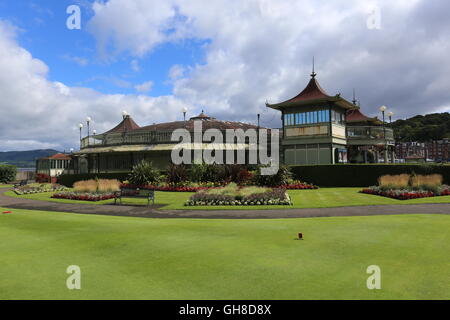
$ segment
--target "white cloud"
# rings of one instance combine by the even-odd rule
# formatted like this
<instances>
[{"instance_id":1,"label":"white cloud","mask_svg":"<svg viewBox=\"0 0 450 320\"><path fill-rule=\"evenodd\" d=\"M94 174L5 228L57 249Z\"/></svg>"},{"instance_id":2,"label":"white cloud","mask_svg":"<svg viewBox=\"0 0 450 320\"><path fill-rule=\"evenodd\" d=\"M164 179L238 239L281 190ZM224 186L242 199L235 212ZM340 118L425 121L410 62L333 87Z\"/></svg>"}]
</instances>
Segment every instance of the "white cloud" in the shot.
<instances>
[{"instance_id":1,"label":"white cloud","mask_svg":"<svg viewBox=\"0 0 450 320\"><path fill-rule=\"evenodd\" d=\"M138 60L134 59L133 59L130 64L131 65L131 69L135 72L139 72L140 70L140 66Z\"/></svg>"},{"instance_id":2,"label":"white cloud","mask_svg":"<svg viewBox=\"0 0 450 320\"><path fill-rule=\"evenodd\" d=\"M171 67L168 74L170 80L176 80L182 77L183 77L184 73L185 73L185 69L182 65L176 64Z\"/></svg>"},{"instance_id":3,"label":"white cloud","mask_svg":"<svg viewBox=\"0 0 450 320\"><path fill-rule=\"evenodd\" d=\"M98 132L109 129L120 120L120 111L125 109L134 115L139 125L180 118L180 107L203 108L210 115L229 120L256 121L256 113L262 113L262 125L279 126L279 113L265 109L264 101L277 102L290 98L303 89L309 79L311 57L315 56L319 82L331 95L340 92L349 100L354 86L366 114L376 116L379 105L385 104L400 118L437 110L449 111L450 100L449 81L450 67L450 23L445 15L450 9L450 2L438 1L394 1L382 0L370 2L381 7L382 30L368 30L367 25L369 3L355 0L317 1L294 0L290 1L257 0L241 1L217 0L206 1L200 0L136 1L110 0L93 3L93 17L88 23L89 30L95 36L99 52L104 59L114 61L118 55L132 56L131 70L140 71L138 61L164 43L180 43L194 39L209 40L203 45L204 59L191 66L174 65L168 72L168 77L173 85L173 95L158 97L149 97L145 95L106 95L88 88L72 87L47 80L48 67L17 44L14 37L14 28L2 22L0 28L0 108L8 111L7 117L0 118L0 139L5 140L35 140L42 143L58 140L61 146L76 146L78 134L76 124L88 114L95 119ZM115 85L131 87L131 83L124 83L113 77ZM149 84L140 89L152 88Z\"/></svg>"},{"instance_id":4,"label":"white cloud","mask_svg":"<svg viewBox=\"0 0 450 320\"><path fill-rule=\"evenodd\" d=\"M88 59L76 56L66 55L65 54L63 58L68 61L74 62L80 66L87 66L89 63Z\"/></svg>"},{"instance_id":5,"label":"white cloud","mask_svg":"<svg viewBox=\"0 0 450 320\"><path fill-rule=\"evenodd\" d=\"M143 83L135 86L134 88L139 92L141 93L145 93L151 91L151 90L153 86L153 82L151 81L147 81Z\"/></svg>"},{"instance_id":6,"label":"white cloud","mask_svg":"<svg viewBox=\"0 0 450 320\"><path fill-rule=\"evenodd\" d=\"M167 121L181 119L180 109L188 105L172 96L151 97L138 95L104 94L88 88L78 87L70 87L60 82L49 81L47 77L48 69L47 65L40 60L36 59L26 50L19 46L15 39L15 32L12 26L0 20L0 97L0 110L3 114L0 118L0 151L45 148L54 148L60 150L78 147L79 130L77 124L84 121L88 114L94 120L92 129L96 129L98 133L104 132L117 124L121 119L121 110L126 109L142 126L157 121Z\"/></svg>"},{"instance_id":7,"label":"white cloud","mask_svg":"<svg viewBox=\"0 0 450 320\"><path fill-rule=\"evenodd\" d=\"M103 55L107 44L114 49L111 54L129 53L141 57L153 50L162 43L193 39L209 39L205 49L205 63L192 66L183 72L175 65L168 73L174 85L174 95L190 104L204 106L218 117L255 121L256 113L262 113L264 125L279 125L279 114L265 108L264 101L278 102L296 95L308 83L311 57L316 55L318 79L331 95L340 91L344 97L351 99L351 89L355 87L367 115L375 115L379 105L386 104L400 117L427 112L449 104L450 92L441 89L449 86L450 57L449 24L444 13L450 10L449 2L413 1L392 1L384 0L364 2L354 0L324 1L290 1L252 0L246 1L204 0L136 1L111 0L94 5L96 15L89 21ZM369 30L367 26L370 10L375 5L381 9L382 30Z\"/></svg>"}]
</instances>

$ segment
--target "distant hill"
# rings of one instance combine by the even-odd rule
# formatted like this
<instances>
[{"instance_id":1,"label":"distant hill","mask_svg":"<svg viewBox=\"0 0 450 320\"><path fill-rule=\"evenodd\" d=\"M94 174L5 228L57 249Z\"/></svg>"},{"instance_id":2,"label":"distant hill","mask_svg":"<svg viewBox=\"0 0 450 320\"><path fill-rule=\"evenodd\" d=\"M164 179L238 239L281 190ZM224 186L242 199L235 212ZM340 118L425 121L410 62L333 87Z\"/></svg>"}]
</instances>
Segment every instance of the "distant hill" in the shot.
<instances>
[{"instance_id":1,"label":"distant hill","mask_svg":"<svg viewBox=\"0 0 450 320\"><path fill-rule=\"evenodd\" d=\"M397 142L406 142L411 141L424 142L432 140L440 140L444 138L450 138L450 112L443 113L429 114L424 116L420 115L404 120L398 120L392 123L392 127L394 128L394 134Z\"/></svg>"},{"instance_id":2,"label":"distant hill","mask_svg":"<svg viewBox=\"0 0 450 320\"><path fill-rule=\"evenodd\" d=\"M0 152L0 164L8 164L15 165L20 168L28 168L35 167L35 160L39 158L47 157L60 152L52 149L37 149L39 150L21 151L14 151Z\"/></svg>"}]
</instances>

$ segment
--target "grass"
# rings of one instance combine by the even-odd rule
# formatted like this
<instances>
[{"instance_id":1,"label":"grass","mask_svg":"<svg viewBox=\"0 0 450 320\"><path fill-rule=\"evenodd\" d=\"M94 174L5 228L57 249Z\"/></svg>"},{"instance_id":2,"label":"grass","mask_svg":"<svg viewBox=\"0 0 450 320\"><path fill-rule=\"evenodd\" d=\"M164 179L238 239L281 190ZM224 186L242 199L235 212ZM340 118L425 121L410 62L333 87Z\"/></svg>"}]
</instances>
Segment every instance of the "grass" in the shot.
<instances>
[{"instance_id":1,"label":"grass","mask_svg":"<svg viewBox=\"0 0 450 320\"><path fill-rule=\"evenodd\" d=\"M378 205L401 204L445 203L450 203L450 196L437 197L406 200L400 200L384 197L359 193L362 188L322 188L315 190L290 190L288 192L293 202L293 206L215 206L211 207L199 206L192 206L187 207L183 205L186 200L188 200L192 193L160 192L155 192L155 204L164 206L160 209L207 210L218 209L229 210L244 209L244 210L267 209L313 208ZM18 196L12 190L4 193L9 196L39 200L69 203L108 204L114 203L114 200L108 200L96 202L82 201L51 198L52 193L43 193ZM125 198L123 204L146 204L146 199L141 199Z\"/></svg>"},{"instance_id":2,"label":"grass","mask_svg":"<svg viewBox=\"0 0 450 320\"><path fill-rule=\"evenodd\" d=\"M0 188L11 188L14 186L11 184L0 184Z\"/></svg>"},{"instance_id":3,"label":"grass","mask_svg":"<svg viewBox=\"0 0 450 320\"><path fill-rule=\"evenodd\" d=\"M261 220L149 219L20 210L12 209L13 213L0 215L0 294L0 299L450 299L448 251L450 253L450 215L417 215ZM81 290L67 290L66 285L66 267L77 264L81 269ZM366 285L367 275L366 270L369 265L378 265L381 269L381 290L367 290ZM304 232L305 241L293 240L298 232Z\"/></svg>"}]
</instances>

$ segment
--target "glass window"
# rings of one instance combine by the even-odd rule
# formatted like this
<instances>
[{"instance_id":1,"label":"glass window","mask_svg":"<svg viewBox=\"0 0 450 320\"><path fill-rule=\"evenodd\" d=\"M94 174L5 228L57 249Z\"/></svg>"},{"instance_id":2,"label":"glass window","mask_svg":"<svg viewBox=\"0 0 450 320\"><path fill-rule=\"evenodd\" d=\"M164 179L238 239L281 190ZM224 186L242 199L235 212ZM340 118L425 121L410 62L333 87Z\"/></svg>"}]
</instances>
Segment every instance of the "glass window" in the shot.
<instances>
[{"instance_id":1,"label":"glass window","mask_svg":"<svg viewBox=\"0 0 450 320\"><path fill-rule=\"evenodd\" d=\"M316 110L314 113L314 123L318 123L318 113Z\"/></svg>"}]
</instances>

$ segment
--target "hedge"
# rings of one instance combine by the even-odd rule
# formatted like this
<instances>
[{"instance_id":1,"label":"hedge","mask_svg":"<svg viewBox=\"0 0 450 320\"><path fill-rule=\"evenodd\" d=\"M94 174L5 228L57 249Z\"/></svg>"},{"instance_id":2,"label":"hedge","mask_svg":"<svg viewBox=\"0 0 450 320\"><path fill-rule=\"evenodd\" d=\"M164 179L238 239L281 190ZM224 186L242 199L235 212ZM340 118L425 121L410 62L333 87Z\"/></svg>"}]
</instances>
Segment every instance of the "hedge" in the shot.
<instances>
[{"instance_id":1,"label":"hedge","mask_svg":"<svg viewBox=\"0 0 450 320\"><path fill-rule=\"evenodd\" d=\"M120 181L124 181L128 179L129 172L120 172L116 173L97 173L75 174L64 174L59 176L57 182L58 180L58 183L68 187L72 187L75 182L85 180L96 179L94 178L103 179L115 179Z\"/></svg>"},{"instance_id":2,"label":"hedge","mask_svg":"<svg viewBox=\"0 0 450 320\"><path fill-rule=\"evenodd\" d=\"M0 165L0 183L6 183L16 180L17 170L16 166L12 165Z\"/></svg>"},{"instance_id":3,"label":"hedge","mask_svg":"<svg viewBox=\"0 0 450 320\"><path fill-rule=\"evenodd\" d=\"M340 164L336 165L316 165L290 166L295 178L322 187L365 187L377 185L378 176L387 175L394 175L406 173L409 174L413 173L420 174L441 174L444 179L444 184L450 185L450 165L402 164Z\"/></svg>"}]
</instances>

